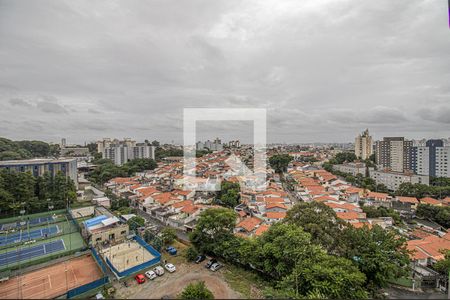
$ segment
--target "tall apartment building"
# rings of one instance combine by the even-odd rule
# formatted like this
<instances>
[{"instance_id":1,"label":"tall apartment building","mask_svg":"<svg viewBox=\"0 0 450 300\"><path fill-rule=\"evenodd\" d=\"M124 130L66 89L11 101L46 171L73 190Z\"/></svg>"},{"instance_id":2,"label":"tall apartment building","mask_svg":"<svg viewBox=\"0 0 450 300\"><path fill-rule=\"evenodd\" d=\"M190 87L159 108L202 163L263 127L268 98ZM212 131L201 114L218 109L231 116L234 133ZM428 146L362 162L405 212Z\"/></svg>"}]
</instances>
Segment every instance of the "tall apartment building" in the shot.
<instances>
[{"instance_id":1,"label":"tall apartment building","mask_svg":"<svg viewBox=\"0 0 450 300\"><path fill-rule=\"evenodd\" d=\"M369 134L369 130L367 128L362 134L358 135L355 139L355 156L364 160L367 159L372 155L373 151L373 142L372 138Z\"/></svg>"},{"instance_id":2,"label":"tall apartment building","mask_svg":"<svg viewBox=\"0 0 450 300\"><path fill-rule=\"evenodd\" d=\"M196 143L196 150L205 150L207 149L213 151L221 151L223 150L223 146L220 139L217 138L213 141L208 140L205 142L200 142L200 141Z\"/></svg>"},{"instance_id":3,"label":"tall apartment building","mask_svg":"<svg viewBox=\"0 0 450 300\"><path fill-rule=\"evenodd\" d=\"M394 172L399 172L401 173L412 170L412 154L413 142L404 139L404 137L386 137L381 141L376 141L376 161L377 165L383 168L388 169Z\"/></svg>"},{"instance_id":4,"label":"tall apartment building","mask_svg":"<svg viewBox=\"0 0 450 300\"><path fill-rule=\"evenodd\" d=\"M436 140L430 140L426 141L425 146L414 147L411 149L412 163L412 168L415 173L422 175L426 175L434 177L450 177L450 147L445 145L443 140L438 139Z\"/></svg>"},{"instance_id":5,"label":"tall apartment building","mask_svg":"<svg viewBox=\"0 0 450 300\"><path fill-rule=\"evenodd\" d=\"M102 150L102 156L103 158L112 160L116 165L122 165L127 162L134 159L148 158L155 159L155 147L145 143L137 143L129 139L124 139L123 141L115 140L105 139L97 143L98 151Z\"/></svg>"}]
</instances>

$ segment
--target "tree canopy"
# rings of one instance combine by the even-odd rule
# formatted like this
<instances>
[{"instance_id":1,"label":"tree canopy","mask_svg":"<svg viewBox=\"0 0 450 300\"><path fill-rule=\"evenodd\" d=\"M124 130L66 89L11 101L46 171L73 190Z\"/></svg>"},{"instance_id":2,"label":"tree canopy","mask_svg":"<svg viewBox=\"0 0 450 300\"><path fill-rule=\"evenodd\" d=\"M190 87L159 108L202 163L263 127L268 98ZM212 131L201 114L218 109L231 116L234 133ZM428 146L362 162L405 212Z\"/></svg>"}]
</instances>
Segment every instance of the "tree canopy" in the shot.
<instances>
[{"instance_id":1,"label":"tree canopy","mask_svg":"<svg viewBox=\"0 0 450 300\"><path fill-rule=\"evenodd\" d=\"M40 141L14 141L4 138L0 138L0 160L11 160L26 159L36 157L51 157L59 155L59 145L51 145L47 143Z\"/></svg>"},{"instance_id":2,"label":"tree canopy","mask_svg":"<svg viewBox=\"0 0 450 300\"><path fill-rule=\"evenodd\" d=\"M188 284L180 294L178 297L180 299L214 299L214 296L212 292L208 289L203 281L202 281L197 282Z\"/></svg>"},{"instance_id":3,"label":"tree canopy","mask_svg":"<svg viewBox=\"0 0 450 300\"><path fill-rule=\"evenodd\" d=\"M269 158L269 163L271 167L276 171L274 172L280 173L285 172L287 169L287 167L292 159L293 159L292 156L291 156L287 154L280 154L278 155L273 155L273 156Z\"/></svg>"},{"instance_id":4,"label":"tree canopy","mask_svg":"<svg viewBox=\"0 0 450 300\"><path fill-rule=\"evenodd\" d=\"M1 215L10 216L19 214L20 210L24 209L27 214L41 212L49 210L49 206L53 206L53 209L61 209L67 207L67 202L71 203L76 200L76 188L74 182L63 174L59 172L53 178L49 173L45 173L42 177L34 177L31 173L25 172L9 172L3 169L0 173L0 201Z\"/></svg>"},{"instance_id":5,"label":"tree canopy","mask_svg":"<svg viewBox=\"0 0 450 300\"><path fill-rule=\"evenodd\" d=\"M157 166L156 162L152 159L135 159L128 162L121 166L115 165L111 160L107 159L101 159L95 162L98 167L88 175L89 179L97 183L102 184L113 178L118 177L126 177L134 175L137 172L141 172L145 170L154 170Z\"/></svg>"},{"instance_id":6,"label":"tree canopy","mask_svg":"<svg viewBox=\"0 0 450 300\"><path fill-rule=\"evenodd\" d=\"M222 181L221 185L221 189L218 195L219 200L218 203L226 207L233 208L239 204L240 200L240 187L239 183L235 183L227 181Z\"/></svg>"}]
</instances>

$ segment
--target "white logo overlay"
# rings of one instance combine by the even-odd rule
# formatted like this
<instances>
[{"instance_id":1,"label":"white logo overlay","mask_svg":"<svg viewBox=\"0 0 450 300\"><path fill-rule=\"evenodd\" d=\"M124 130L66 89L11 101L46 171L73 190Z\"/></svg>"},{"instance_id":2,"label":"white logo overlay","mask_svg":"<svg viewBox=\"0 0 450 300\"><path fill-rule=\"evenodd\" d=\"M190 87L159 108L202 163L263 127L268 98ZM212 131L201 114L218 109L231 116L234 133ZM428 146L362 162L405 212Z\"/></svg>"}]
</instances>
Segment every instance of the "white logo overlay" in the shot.
<instances>
[{"instance_id":1,"label":"white logo overlay","mask_svg":"<svg viewBox=\"0 0 450 300\"><path fill-rule=\"evenodd\" d=\"M208 178L196 177L196 121L253 121L253 172L237 156L232 153L225 162L231 169L222 175L224 179L234 176L239 177L240 184L246 188L258 191L264 191L266 188L266 109L262 108L185 108L183 112L184 160L184 167L183 186L185 190L204 191L220 191L222 181L218 178Z\"/></svg>"}]
</instances>

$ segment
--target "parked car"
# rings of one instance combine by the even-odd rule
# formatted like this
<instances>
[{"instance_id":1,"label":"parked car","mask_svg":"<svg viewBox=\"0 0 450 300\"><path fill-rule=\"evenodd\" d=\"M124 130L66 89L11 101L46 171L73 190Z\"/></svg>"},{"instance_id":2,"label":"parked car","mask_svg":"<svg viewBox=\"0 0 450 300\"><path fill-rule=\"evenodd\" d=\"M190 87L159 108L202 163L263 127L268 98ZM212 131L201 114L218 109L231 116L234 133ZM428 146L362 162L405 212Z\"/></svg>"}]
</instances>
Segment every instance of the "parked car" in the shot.
<instances>
[{"instance_id":1,"label":"parked car","mask_svg":"<svg viewBox=\"0 0 450 300\"><path fill-rule=\"evenodd\" d=\"M171 273L172 273L176 271L176 267L172 264L171 263L167 263L166 265L165 263L165 269Z\"/></svg>"},{"instance_id":2,"label":"parked car","mask_svg":"<svg viewBox=\"0 0 450 300\"><path fill-rule=\"evenodd\" d=\"M167 252L171 255L176 255L177 253L177 252L176 248L172 247L173 246L168 246L166 249Z\"/></svg>"},{"instance_id":3,"label":"parked car","mask_svg":"<svg viewBox=\"0 0 450 300\"><path fill-rule=\"evenodd\" d=\"M164 274L164 269L160 266L155 267L153 270L154 271L156 275L161 276Z\"/></svg>"},{"instance_id":4,"label":"parked car","mask_svg":"<svg viewBox=\"0 0 450 300\"><path fill-rule=\"evenodd\" d=\"M219 263L214 263L210 268L210 270L215 272L216 271L223 267L223 265Z\"/></svg>"},{"instance_id":5,"label":"parked car","mask_svg":"<svg viewBox=\"0 0 450 300\"><path fill-rule=\"evenodd\" d=\"M209 268L208 269L215 263L217 263L217 260L216 259L212 259L210 260L206 263L205 268Z\"/></svg>"},{"instance_id":6,"label":"parked car","mask_svg":"<svg viewBox=\"0 0 450 300\"><path fill-rule=\"evenodd\" d=\"M195 263L197 264L205 260L206 258L206 256L204 255L200 255L195 259Z\"/></svg>"},{"instance_id":7,"label":"parked car","mask_svg":"<svg viewBox=\"0 0 450 300\"><path fill-rule=\"evenodd\" d=\"M154 271L150 270L150 271L145 272L145 276L149 279L152 280L156 278L157 276L157 275Z\"/></svg>"},{"instance_id":8,"label":"parked car","mask_svg":"<svg viewBox=\"0 0 450 300\"><path fill-rule=\"evenodd\" d=\"M138 284L142 284L145 283L145 276L142 274L137 274L135 277L135 279Z\"/></svg>"}]
</instances>

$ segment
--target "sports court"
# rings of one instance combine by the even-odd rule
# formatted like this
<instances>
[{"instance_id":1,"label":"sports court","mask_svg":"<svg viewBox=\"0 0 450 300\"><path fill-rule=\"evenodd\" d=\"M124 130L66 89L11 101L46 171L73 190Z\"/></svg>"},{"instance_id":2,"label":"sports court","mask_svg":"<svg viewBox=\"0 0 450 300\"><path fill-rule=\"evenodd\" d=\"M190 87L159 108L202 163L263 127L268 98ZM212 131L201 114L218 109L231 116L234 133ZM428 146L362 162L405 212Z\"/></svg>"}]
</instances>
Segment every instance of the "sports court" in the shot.
<instances>
[{"instance_id":1,"label":"sports court","mask_svg":"<svg viewBox=\"0 0 450 300\"><path fill-rule=\"evenodd\" d=\"M60 251L66 250L66 247L64 243L63 239L57 240L32 246L28 247L23 247L19 248L14 251L10 251L2 253L0 253L0 268L6 265L11 264L17 263L23 261L27 261L37 257L42 256Z\"/></svg>"},{"instance_id":2,"label":"sports court","mask_svg":"<svg viewBox=\"0 0 450 300\"><path fill-rule=\"evenodd\" d=\"M5 231L13 229L18 228L29 226L36 226L41 224L53 222L54 218L52 216L48 216L46 217L41 217L33 218L28 220L11 222L9 223L0 224L0 230Z\"/></svg>"},{"instance_id":3,"label":"sports court","mask_svg":"<svg viewBox=\"0 0 450 300\"><path fill-rule=\"evenodd\" d=\"M0 246L5 246L11 244L29 241L30 240L39 239L44 237L48 237L54 235L58 233L60 229L57 225L55 225L48 227L29 231L25 230L21 230L20 232L2 235L0 237Z\"/></svg>"},{"instance_id":4,"label":"sports court","mask_svg":"<svg viewBox=\"0 0 450 300\"><path fill-rule=\"evenodd\" d=\"M122 272L131 268L138 265L142 264L155 258L155 257L143 247L134 241L131 241L119 244L99 250L103 257L108 259L117 271Z\"/></svg>"},{"instance_id":5,"label":"sports court","mask_svg":"<svg viewBox=\"0 0 450 300\"><path fill-rule=\"evenodd\" d=\"M66 293L67 291L99 279L104 276L94 259L91 255L85 256L73 259L44 268L16 277L12 278L6 282L0 283L0 299L37 299L42 299L55 298Z\"/></svg>"}]
</instances>

